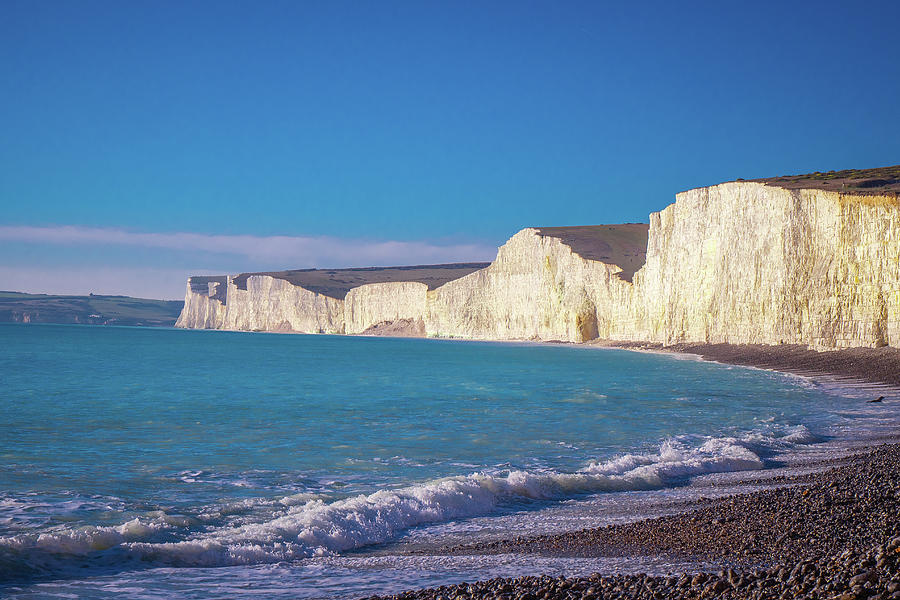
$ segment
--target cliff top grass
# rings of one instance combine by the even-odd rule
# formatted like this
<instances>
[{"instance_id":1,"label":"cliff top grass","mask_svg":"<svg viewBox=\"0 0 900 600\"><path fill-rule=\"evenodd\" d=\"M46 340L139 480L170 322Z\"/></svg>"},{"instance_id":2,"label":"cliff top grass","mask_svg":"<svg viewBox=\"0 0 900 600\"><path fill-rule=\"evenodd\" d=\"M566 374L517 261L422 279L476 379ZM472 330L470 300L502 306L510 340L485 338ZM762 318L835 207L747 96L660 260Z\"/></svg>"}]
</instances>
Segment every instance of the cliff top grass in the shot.
<instances>
[{"instance_id":1,"label":"cliff top grass","mask_svg":"<svg viewBox=\"0 0 900 600\"><path fill-rule=\"evenodd\" d=\"M900 192L900 165L868 169L851 169L838 171L818 172L800 175L785 175L778 177L750 180L756 182L788 189L817 189L864 195L882 195L897 196ZM740 178L736 181L745 181Z\"/></svg>"},{"instance_id":2,"label":"cliff top grass","mask_svg":"<svg viewBox=\"0 0 900 600\"><path fill-rule=\"evenodd\" d=\"M350 289L371 283L416 282L426 284L429 290L488 266L491 263L455 263L451 264L386 267L377 267L334 269L308 269L273 272L243 273L232 279L238 289L247 290L247 279L254 275L265 275L284 280L313 292L338 299L344 299Z\"/></svg>"},{"instance_id":3,"label":"cliff top grass","mask_svg":"<svg viewBox=\"0 0 900 600\"><path fill-rule=\"evenodd\" d=\"M628 223L626 224L558 227L544 227L536 228L540 235L559 239L581 257L619 266L623 271L617 275L628 282L632 281L634 273L644 265L646 259L649 225L641 223Z\"/></svg>"}]
</instances>

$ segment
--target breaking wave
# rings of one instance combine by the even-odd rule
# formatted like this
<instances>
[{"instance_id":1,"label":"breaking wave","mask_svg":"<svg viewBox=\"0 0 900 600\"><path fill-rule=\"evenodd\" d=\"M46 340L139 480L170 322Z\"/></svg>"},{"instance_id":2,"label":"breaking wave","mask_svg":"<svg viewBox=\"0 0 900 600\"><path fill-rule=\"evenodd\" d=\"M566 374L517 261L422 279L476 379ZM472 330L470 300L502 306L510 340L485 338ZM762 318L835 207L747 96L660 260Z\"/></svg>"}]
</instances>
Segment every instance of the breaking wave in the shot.
<instances>
[{"instance_id":1,"label":"breaking wave","mask_svg":"<svg viewBox=\"0 0 900 600\"><path fill-rule=\"evenodd\" d=\"M702 474L762 469L767 455L817 440L803 425L775 434L770 432L701 440L687 436L663 441L656 452L626 454L603 462L594 462L576 472L510 470L496 473L482 472L436 480L417 485L336 500L310 495L290 496L270 504L269 516L236 526L172 515L157 511L116 526L94 526L0 537L0 579L8 578L25 564L32 569L54 570L71 561L139 561L143 564L178 566L221 566L278 562L339 553L395 539L400 533L413 527L490 514L500 507L532 500L557 500L590 493L656 489L674 485Z\"/></svg>"}]
</instances>

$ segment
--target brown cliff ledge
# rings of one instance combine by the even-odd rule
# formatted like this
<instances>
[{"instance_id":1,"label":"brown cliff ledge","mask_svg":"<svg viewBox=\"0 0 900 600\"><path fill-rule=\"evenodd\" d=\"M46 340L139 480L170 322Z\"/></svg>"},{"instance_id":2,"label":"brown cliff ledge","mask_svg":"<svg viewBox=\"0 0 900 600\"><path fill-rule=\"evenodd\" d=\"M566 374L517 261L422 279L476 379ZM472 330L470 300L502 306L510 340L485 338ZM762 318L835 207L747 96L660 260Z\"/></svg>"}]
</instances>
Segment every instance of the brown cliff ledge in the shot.
<instances>
[{"instance_id":1,"label":"brown cliff ledge","mask_svg":"<svg viewBox=\"0 0 900 600\"><path fill-rule=\"evenodd\" d=\"M415 282L426 284L430 290L448 282L457 279L488 266L491 263L453 263L446 264L384 267L347 268L339 269L303 269L272 272L242 273L233 278L234 285L241 290L247 290L247 279L252 276L268 276L285 281L313 292L337 299L343 300L351 289L372 283Z\"/></svg>"}]
</instances>

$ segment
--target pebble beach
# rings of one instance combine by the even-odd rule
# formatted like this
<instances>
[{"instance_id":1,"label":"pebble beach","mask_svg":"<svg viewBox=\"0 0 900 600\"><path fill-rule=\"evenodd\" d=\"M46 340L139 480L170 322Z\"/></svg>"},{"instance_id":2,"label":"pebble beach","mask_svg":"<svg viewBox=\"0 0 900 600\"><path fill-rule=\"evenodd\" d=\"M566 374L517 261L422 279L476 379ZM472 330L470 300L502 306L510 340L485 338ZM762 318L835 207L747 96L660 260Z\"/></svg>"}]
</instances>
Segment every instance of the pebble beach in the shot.
<instances>
[{"instance_id":1,"label":"pebble beach","mask_svg":"<svg viewBox=\"0 0 900 600\"><path fill-rule=\"evenodd\" d=\"M529 555L585 557L660 557L697 564L696 570L663 575L595 573L585 577L530 576L465 583L386 596L373 596L367 600L455 600L493 598L505 600L600 599L794 598L854 600L900 600L900 446L894 438L848 456L823 460L812 474L773 477L767 489L715 499L700 498L677 514L630 523L551 535L521 537L442 549L449 554L520 554L525 561ZM859 349L821 353L795 347L764 347L717 345L693 345L673 349L712 360L838 380L854 385L871 386L872 401L881 402L889 412L900 399L890 387L900 382L900 361L896 349ZM661 348L625 346L654 351Z\"/></svg>"},{"instance_id":2,"label":"pebble beach","mask_svg":"<svg viewBox=\"0 0 900 600\"><path fill-rule=\"evenodd\" d=\"M865 453L841 460L840 464L815 475L781 479L782 487L714 500L700 500L688 512L634 523L548 536L515 539L478 546L451 548L447 552L493 553L510 552L580 556L660 554L719 566L716 570L653 576L643 574L613 575L596 574L575 578L531 576L469 583L371 598L385 600L495 598L509 600L631 598L719 598L900 599L900 444L885 444Z\"/></svg>"}]
</instances>

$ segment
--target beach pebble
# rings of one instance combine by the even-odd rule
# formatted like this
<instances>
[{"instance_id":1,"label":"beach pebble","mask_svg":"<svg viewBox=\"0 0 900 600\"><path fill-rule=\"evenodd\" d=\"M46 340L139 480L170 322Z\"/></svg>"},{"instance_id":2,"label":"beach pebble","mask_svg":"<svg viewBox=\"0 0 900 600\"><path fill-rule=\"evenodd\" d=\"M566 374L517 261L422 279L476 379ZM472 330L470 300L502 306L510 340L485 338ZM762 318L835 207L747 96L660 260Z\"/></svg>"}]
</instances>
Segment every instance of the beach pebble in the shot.
<instances>
[{"instance_id":1,"label":"beach pebble","mask_svg":"<svg viewBox=\"0 0 900 600\"><path fill-rule=\"evenodd\" d=\"M900 445L885 446L822 473L780 480L786 487L715 500L702 500L690 514L673 515L629 524L562 534L510 540L445 549L449 554L498 553L512 552L580 556L623 556L659 554L723 565L714 572L702 571L661 576L643 574L611 575L596 573L580 578L538 576L500 579L380 597L395 600L475 599L546 600L629 598L657 599L736 598L821 598L848 600L900 600L900 506Z\"/></svg>"}]
</instances>

